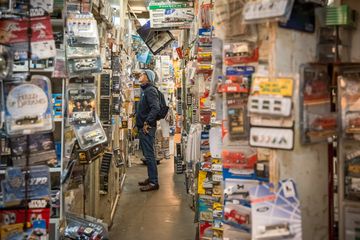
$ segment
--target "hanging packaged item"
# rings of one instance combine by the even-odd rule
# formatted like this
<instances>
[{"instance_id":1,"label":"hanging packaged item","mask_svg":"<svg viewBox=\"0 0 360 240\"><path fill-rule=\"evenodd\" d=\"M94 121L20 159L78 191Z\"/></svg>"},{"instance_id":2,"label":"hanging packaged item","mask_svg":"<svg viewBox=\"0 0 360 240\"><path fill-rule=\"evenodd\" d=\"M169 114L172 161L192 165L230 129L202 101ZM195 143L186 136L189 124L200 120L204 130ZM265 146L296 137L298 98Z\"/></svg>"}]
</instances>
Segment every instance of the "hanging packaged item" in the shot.
<instances>
[{"instance_id":1,"label":"hanging packaged item","mask_svg":"<svg viewBox=\"0 0 360 240\"><path fill-rule=\"evenodd\" d=\"M0 43L5 44L10 46L14 55L14 60L26 60L28 57L28 47L29 38L28 33L29 21L31 26L31 38L30 36L31 44L31 58L35 60L52 58L56 56L56 50L50 18L49 16L44 17L33 17L29 19L24 18L14 19L2 19L0 22Z\"/></svg>"},{"instance_id":2,"label":"hanging packaged item","mask_svg":"<svg viewBox=\"0 0 360 240\"><path fill-rule=\"evenodd\" d=\"M79 125L86 125L95 123L96 107L96 97L95 95L96 91L95 86L93 83L93 77L90 83L78 84L72 84L69 86L67 95L68 101L68 120L70 124Z\"/></svg>"},{"instance_id":3,"label":"hanging packaged item","mask_svg":"<svg viewBox=\"0 0 360 240\"><path fill-rule=\"evenodd\" d=\"M249 190L252 201L252 239L281 239L302 240L302 234L301 213L299 201L295 184L293 180L284 180L279 182L278 189L273 192L273 184L264 184L254 187Z\"/></svg>"},{"instance_id":4,"label":"hanging packaged item","mask_svg":"<svg viewBox=\"0 0 360 240\"><path fill-rule=\"evenodd\" d=\"M45 76L33 75L30 82L20 81L7 82L4 87L5 87L6 108L5 114L6 122L6 130L9 135L13 135L30 134L42 132L49 132L53 130L52 106L51 93L51 87L50 80Z\"/></svg>"},{"instance_id":5,"label":"hanging packaged item","mask_svg":"<svg viewBox=\"0 0 360 240\"><path fill-rule=\"evenodd\" d=\"M360 151L356 150L358 151L347 152L346 154L345 165L345 198L350 200L359 201L360 199Z\"/></svg>"},{"instance_id":6,"label":"hanging packaged item","mask_svg":"<svg viewBox=\"0 0 360 240\"><path fill-rule=\"evenodd\" d=\"M67 19L67 26L69 34L67 41L67 56L69 64L69 71L70 75L74 75L88 73L94 73L101 72L102 68L100 56L99 43L99 39L98 34L93 34L98 32L97 25L96 21L91 14L79 14L74 16Z\"/></svg>"},{"instance_id":7,"label":"hanging packaged item","mask_svg":"<svg viewBox=\"0 0 360 240\"><path fill-rule=\"evenodd\" d=\"M313 33L315 32L315 6L311 4L306 4L299 2L295 2L289 20L286 22L280 22L279 25L280 27L288 29L293 29L299 31Z\"/></svg>"},{"instance_id":8,"label":"hanging packaged item","mask_svg":"<svg viewBox=\"0 0 360 240\"><path fill-rule=\"evenodd\" d=\"M229 66L242 64L254 62L257 62L259 58L259 50L255 43L253 42L247 42L243 41L245 42L231 43L225 43L223 48L224 50L224 60L225 64Z\"/></svg>"},{"instance_id":9,"label":"hanging packaged item","mask_svg":"<svg viewBox=\"0 0 360 240\"><path fill-rule=\"evenodd\" d=\"M230 0L218 0L214 2L214 27L216 32L216 36L224 40L229 39L236 39L239 37L247 35L249 32L249 26L243 24L243 15L244 1Z\"/></svg>"},{"instance_id":10,"label":"hanging packaged item","mask_svg":"<svg viewBox=\"0 0 360 240\"><path fill-rule=\"evenodd\" d=\"M301 81L300 86L300 114L301 122L300 120L301 132L301 137L302 143L326 142L328 138L335 134L337 127L336 113L331 113L331 102L330 81L327 65L322 65L306 64L301 67L300 72Z\"/></svg>"},{"instance_id":11,"label":"hanging packaged item","mask_svg":"<svg viewBox=\"0 0 360 240\"><path fill-rule=\"evenodd\" d=\"M257 159L257 155L255 150L249 147L245 146L239 147L234 147L223 150L222 154L223 168L224 168L223 172L225 178L231 177L232 178L237 178L241 177L252 178L254 171L254 167L256 163Z\"/></svg>"},{"instance_id":12,"label":"hanging packaged item","mask_svg":"<svg viewBox=\"0 0 360 240\"><path fill-rule=\"evenodd\" d=\"M224 224L235 228L245 233L250 234L252 221L251 216L251 209L249 189L250 189L259 185L259 182L255 180L251 180L237 179L226 178L224 188L224 203L223 220Z\"/></svg>"},{"instance_id":13,"label":"hanging packaged item","mask_svg":"<svg viewBox=\"0 0 360 240\"><path fill-rule=\"evenodd\" d=\"M96 122L92 124L88 125L78 125L74 126L74 129L76 137L80 146L80 148L85 150L93 147L99 144L104 143L107 141L106 133L105 132L101 124L99 119L96 116Z\"/></svg>"},{"instance_id":14,"label":"hanging packaged item","mask_svg":"<svg viewBox=\"0 0 360 240\"><path fill-rule=\"evenodd\" d=\"M360 69L355 67L351 68L345 69L341 75L338 79L338 90L339 102L341 102L339 111L341 122L341 128L342 136L346 138L350 138L360 140L360 77Z\"/></svg>"},{"instance_id":15,"label":"hanging packaged item","mask_svg":"<svg viewBox=\"0 0 360 240\"><path fill-rule=\"evenodd\" d=\"M1 81L7 79L12 73L13 59L14 57L12 51L10 47L4 45L0 45L0 79Z\"/></svg>"},{"instance_id":16,"label":"hanging packaged item","mask_svg":"<svg viewBox=\"0 0 360 240\"><path fill-rule=\"evenodd\" d=\"M67 0L66 3L66 12L70 13L74 13L76 14L80 12L83 13L87 13L91 12L91 1L89 0Z\"/></svg>"},{"instance_id":17,"label":"hanging packaged item","mask_svg":"<svg viewBox=\"0 0 360 240\"><path fill-rule=\"evenodd\" d=\"M246 3L243 11L245 23L259 23L269 21L278 21L285 22L289 19L295 0L257 0L255 1L251 1Z\"/></svg>"},{"instance_id":18,"label":"hanging packaged item","mask_svg":"<svg viewBox=\"0 0 360 240\"><path fill-rule=\"evenodd\" d=\"M27 199L25 199L25 172L22 168L16 167L7 168L5 178L1 183L3 194L3 198L4 206L8 207L13 206L18 206L22 203L28 204L29 208L45 208L49 206L50 202L50 193L49 168L46 166L30 166L29 169L29 173L30 175L28 184Z\"/></svg>"}]
</instances>

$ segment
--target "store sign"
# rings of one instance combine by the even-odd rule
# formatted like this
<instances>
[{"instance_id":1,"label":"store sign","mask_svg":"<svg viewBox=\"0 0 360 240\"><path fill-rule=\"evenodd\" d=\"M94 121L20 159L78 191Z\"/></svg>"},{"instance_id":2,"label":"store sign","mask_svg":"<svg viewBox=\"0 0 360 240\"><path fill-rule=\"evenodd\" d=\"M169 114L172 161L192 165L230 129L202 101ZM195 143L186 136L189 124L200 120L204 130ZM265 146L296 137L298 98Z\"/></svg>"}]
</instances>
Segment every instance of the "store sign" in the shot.
<instances>
[{"instance_id":1,"label":"store sign","mask_svg":"<svg viewBox=\"0 0 360 240\"><path fill-rule=\"evenodd\" d=\"M149 6L151 28L190 28L192 22L194 18L194 12L193 3L158 3Z\"/></svg>"},{"instance_id":2,"label":"store sign","mask_svg":"<svg viewBox=\"0 0 360 240\"><path fill-rule=\"evenodd\" d=\"M291 97L293 94L293 79L289 78L282 78L270 79L266 77L255 77L254 81L253 79L253 84L251 92L252 95L256 94L265 95L276 95L287 96Z\"/></svg>"}]
</instances>

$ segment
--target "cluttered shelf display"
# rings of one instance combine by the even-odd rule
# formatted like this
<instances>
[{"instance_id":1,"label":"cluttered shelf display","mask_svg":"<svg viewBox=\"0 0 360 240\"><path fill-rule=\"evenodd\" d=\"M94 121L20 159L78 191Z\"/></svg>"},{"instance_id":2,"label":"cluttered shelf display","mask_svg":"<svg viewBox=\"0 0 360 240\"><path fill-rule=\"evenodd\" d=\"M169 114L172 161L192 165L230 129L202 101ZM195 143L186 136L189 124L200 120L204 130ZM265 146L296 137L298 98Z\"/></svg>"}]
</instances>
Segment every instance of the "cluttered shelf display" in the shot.
<instances>
[{"instance_id":1,"label":"cluttered shelf display","mask_svg":"<svg viewBox=\"0 0 360 240\"><path fill-rule=\"evenodd\" d=\"M98 84L103 81L97 78L105 66L115 81L108 81L109 89L113 89L117 100L124 96L120 84L128 79L122 65L110 62L119 62L120 57L128 57L120 47L120 37L119 30L112 22L113 16L120 14L110 7L110 3L104 2L99 6L89 1L50 1L10 1L0 6L1 14L0 20L1 90L1 183L2 187L0 213L2 221L0 239L59 239L61 234L64 239L84 238L101 239L108 239L107 224L111 223L111 213L104 213L102 224L92 209L88 209L89 203L83 197L82 207L77 206L69 199L65 197L70 190L81 196L86 194L85 190L87 170L94 167L93 162L102 161L102 169L106 164L108 171L114 165L114 169L105 173L116 176L113 181L100 176L105 201L114 201L119 191L119 183L124 175L125 157L120 148L119 130L112 133L112 128L118 129L119 123L127 121L127 113L122 111L122 101L118 100L114 111L108 112L110 124L105 131L99 116L99 105ZM110 50L109 57L102 61L100 55ZM105 30L106 37L101 39L97 33ZM60 228L60 222L65 219L67 223ZM109 134L115 138L118 142L110 141ZM113 191L114 195L107 195L107 191ZM71 208L64 209L65 202ZM97 174L103 176L103 172L99 170Z\"/></svg>"},{"instance_id":2,"label":"cluttered shelf display","mask_svg":"<svg viewBox=\"0 0 360 240\"><path fill-rule=\"evenodd\" d=\"M249 1L213 1L201 0L194 3L195 17L189 32L175 51L186 73L177 77L182 85L177 88L184 104L179 104L177 110L177 121L186 139L176 147L179 153L176 157L176 171L180 174L179 161L183 161L185 167L186 189L191 198L197 224L197 239L301 239L317 231L306 223L311 217L301 213L301 191L305 196L312 191L300 190L297 185L304 184L299 176L289 168L295 168L300 152L310 150L308 156L314 159L316 154L310 146L326 146L330 140L329 153L324 158L329 169L329 186L329 197L324 208L329 209L327 218L329 236L335 236L338 226L340 239L351 239L356 235L360 210L355 207L359 200L359 153L358 146L360 121L358 116L359 94L359 64L353 62L350 43L356 24L354 17L359 9L349 1L343 1L343 5L328 1L261 0ZM294 31L293 37L287 37L289 31ZM305 51L311 48L312 55ZM287 41L295 41L290 46Z\"/></svg>"}]
</instances>

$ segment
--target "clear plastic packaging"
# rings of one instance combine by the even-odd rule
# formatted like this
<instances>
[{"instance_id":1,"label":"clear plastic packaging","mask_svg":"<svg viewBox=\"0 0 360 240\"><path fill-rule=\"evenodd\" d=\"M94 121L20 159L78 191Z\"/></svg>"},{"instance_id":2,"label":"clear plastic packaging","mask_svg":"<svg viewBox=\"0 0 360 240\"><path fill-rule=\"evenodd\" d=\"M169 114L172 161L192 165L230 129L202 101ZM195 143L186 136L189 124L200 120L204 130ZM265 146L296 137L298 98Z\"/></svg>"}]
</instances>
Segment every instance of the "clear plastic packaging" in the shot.
<instances>
[{"instance_id":1,"label":"clear plastic packaging","mask_svg":"<svg viewBox=\"0 0 360 240\"><path fill-rule=\"evenodd\" d=\"M336 133L337 125L337 120L336 113L331 113L331 103L330 82L327 65L315 64L307 64L302 66L301 65L300 75L301 79L300 88L300 113L301 139L303 144L307 143L322 142L327 142L328 138Z\"/></svg>"},{"instance_id":2,"label":"clear plastic packaging","mask_svg":"<svg viewBox=\"0 0 360 240\"><path fill-rule=\"evenodd\" d=\"M74 131L80 147L82 150L88 149L102 143L104 143L107 141L107 137L105 132L101 124L99 119L96 117L96 123L89 125L83 125L85 126L79 125L74 127Z\"/></svg>"},{"instance_id":3,"label":"clear plastic packaging","mask_svg":"<svg viewBox=\"0 0 360 240\"><path fill-rule=\"evenodd\" d=\"M37 75L33 75L30 82L23 81L7 82L5 84L5 89L6 107L5 112L6 130L8 134L12 136L14 135L31 134L43 132L51 132L53 129L52 102L51 93L51 84L49 79L45 76Z\"/></svg>"},{"instance_id":4,"label":"clear plastic packaging","mask_svg":"<svg viewBox=\"0 0 360 240\"><path fill-rule=\"evenodd\" d=\"M260 23L270 21L274 21L287 22L290 17L291 13L295 0L257 0L255 1L251 1L246 3L243 11L244 19L245 23Z\"/></svg>"},{"instance_id":5,"label":"clear plastic packaging","mask_svg":"<svg viewBox=\"0 0 360 240\"><path fill-rule=\"evenodd\" d=\"M339 102L341 102L340 109L341 128L340 129L343 137L353 139L360 140L360 78L360 68L349 68L342 73L338 80L339 92L338 94L339 98Z\"/></svg>"},{"instance_id":6,"label":"clear plastic packaging","mask_svg":"<svg viewBox=\"0 0 360 240\"><path fill-rule=\"evenodd\" d=\"M96 106L95 85L78 85L72 84L74 85L69 86L67 95L68 101L68 108L67 106L68 114L68 120L70 124L79 125L87 125L95 123L96 119L95 120Z\"/></svg>"},{"instance_id":7,"label":"clear plastic packaging","mask_svg":"<svg viewBox=\"0 0 360 240\"><path fill-rule=\"evenodd\" d=\"M225 43L224 46L224 60L225 64L229 66L247 63L256 62L258 61L259 57L259 49L257 48L255 43L251 42L247 42L243 41L245 42L231 43Z\"/></svg>"}]
</instances>

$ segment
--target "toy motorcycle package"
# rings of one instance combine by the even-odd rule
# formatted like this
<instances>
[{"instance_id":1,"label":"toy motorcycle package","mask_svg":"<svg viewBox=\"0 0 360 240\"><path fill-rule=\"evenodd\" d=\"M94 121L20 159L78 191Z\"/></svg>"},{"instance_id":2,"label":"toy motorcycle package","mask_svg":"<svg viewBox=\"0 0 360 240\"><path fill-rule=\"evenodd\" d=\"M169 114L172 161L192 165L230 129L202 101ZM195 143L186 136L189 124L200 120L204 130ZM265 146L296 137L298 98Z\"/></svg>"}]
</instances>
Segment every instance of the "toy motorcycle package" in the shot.
<instances>
[{"instance_id":1,"label":"toy motorcycle package","mask_svg":"<svg viewBox=\"0 0 360 240\"><path fill-rule=\"evenodd\" d=\"M95 85L89 84L78 85L72 84L68 89L67 97L68 99L68 120L70 124L77 125L86 125L95 123L96 119L95 120L96 102L95 89Z\"/></svg>"},{"instance_id":2,"label":"toy motorcycle package","mask_svg":"<svg viewBox=\"0 0 360 240\"><path fill-rule=\"evenodd\" d=\"M4 84L5 92L5 113L6 131L11 136L25 134L32 134L42 132L51 132L53 129L52 106L51 93L51 87L50 80L45 76L37 75L33 75L30 82L22 81L7 82Z\"/></svg>"},{"instance_id":3,"label":"toy motorcycle package","mask_svg":"<svg viewBox=\"0 0 360 240\"><path fill-rule=\"evenodd\" d=\"M81 149L85 150L93 147L99 144L104 143L107 141L106 133L105 132L101 124L99 119L96 116L96 122L90 125L78 125L74 126L74 128L75 134Z\"/></svg>"},{"instance_id":4,"label":"toy motorcycle package","mask_svg":"<svg viewBox=\"0 0 360 240\"><path fill-rule=\"evenodd\" d=\"M338 79L339 92L338 94L340 102L342 103L340 107L341 126L341 130L343 137L353 139L360 140L360 78L360 68L350 68L346 69Z\"/></svg>"}]
</instances>

